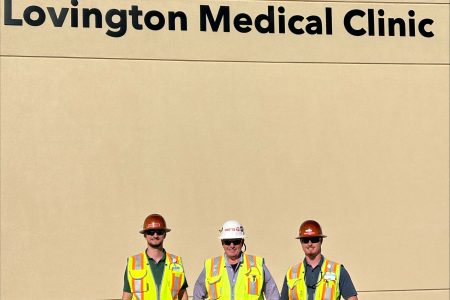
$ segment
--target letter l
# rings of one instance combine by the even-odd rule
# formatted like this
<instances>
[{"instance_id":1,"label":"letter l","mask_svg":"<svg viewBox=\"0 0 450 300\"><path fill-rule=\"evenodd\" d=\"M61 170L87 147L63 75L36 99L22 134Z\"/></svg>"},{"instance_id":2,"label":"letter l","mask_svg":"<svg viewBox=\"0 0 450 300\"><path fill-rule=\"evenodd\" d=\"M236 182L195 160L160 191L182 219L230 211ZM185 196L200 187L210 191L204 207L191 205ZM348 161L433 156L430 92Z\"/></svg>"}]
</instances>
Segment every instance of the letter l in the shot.
<instances>
[{"instance_id":1,"label":"letter l","mask_svg":"<svg viewBox=\"0 0 450 300\"><path fill-rule=\"evenodd\" d=\"M4 5L4 9L5 9L4 13L5 25L9 25L22 26L22 20L20 19L13 19L12 16L12 0L5 0Z\"/></svg>"},{"instance_id":2,"label":"letter l","mask_svg":"<svg viewBox=\"0 0 450 300\"><path fill-rule=\"evenodd\" d=\"M332 33L332 11L330 7L326 7L326 33L327 35L331 35Z\"/></svg>"}]
</instances>

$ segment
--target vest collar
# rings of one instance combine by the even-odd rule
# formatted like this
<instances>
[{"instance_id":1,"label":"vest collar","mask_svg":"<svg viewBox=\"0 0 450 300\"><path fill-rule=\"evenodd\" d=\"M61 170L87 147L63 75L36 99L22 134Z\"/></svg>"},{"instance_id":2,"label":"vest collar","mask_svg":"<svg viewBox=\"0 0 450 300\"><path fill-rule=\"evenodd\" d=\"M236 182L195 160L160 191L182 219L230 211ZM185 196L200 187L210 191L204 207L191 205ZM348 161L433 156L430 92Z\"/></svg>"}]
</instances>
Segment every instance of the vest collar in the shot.
<instances>
[{"instance_id":1,"label":"vest collar","mask_svg":"<svg viewBox=\"0 0 450 300\"><path fill-rule=\"evenodd\" d=\"M311 268L313 267L308 263L307 262L306 257L304 258L303 263L306 269L307 265L308 267L313 269L320 268L321 268L322 265L325 259L322 253L321 255L320 253L321 257L321 258L318 264L315 268Z\"/></svg>"},{"instance_id":2,"label":"vest collar","mask_svg":"<svg viewBox=\"0 0 450 300\"><path fill-rule=\"evenodd\" d=\"M163 255L161 259L158 263L160 262L164 262L166 259L166 251L163 247ZM152 260L153 262L154 260L154 259L150 257L149 256L147 253L147 247L144 252L146 255L148 261Z\"/></svg>"},{"instance_id":3,"label":"vest collar","mask_svg":"<svg viewBox=\"0 0 450 300\"><path fill-rule=\"evenodd\" d=\"M225 253L223 254L225 255L223 255L226 267L231 267L231 266ZM243 252L241 252L240 257L238 264L238 265L242 264L243 260Z\"/></svg>"}]
</instances>

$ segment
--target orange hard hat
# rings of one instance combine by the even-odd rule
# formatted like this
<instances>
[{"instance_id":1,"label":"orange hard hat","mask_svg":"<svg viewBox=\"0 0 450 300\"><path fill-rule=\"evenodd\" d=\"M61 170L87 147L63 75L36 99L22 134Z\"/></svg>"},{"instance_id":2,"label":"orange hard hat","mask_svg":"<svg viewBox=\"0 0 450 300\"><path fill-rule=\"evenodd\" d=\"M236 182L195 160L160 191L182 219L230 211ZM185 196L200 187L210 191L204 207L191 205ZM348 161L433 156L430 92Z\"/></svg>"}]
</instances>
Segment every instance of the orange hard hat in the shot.
<instances>
[{"instance_id":1,"label":"orange hard hat","mask_svg":"<svg viewBox=\"0 0 450 300\"><path fill-rule=\"evenodd\" d=\"M164 219L161 215L157 214L152 214L148 216L147 216L145 220L143 225L143 229L139 232L143 234L144 233L148 230L155 229L161 229L167 232L171 231L172 230L166 227L166 223Z\"/></svg>"},{"instance_id":2,"label":"orange hard hat","mask_svg":"<svg viewBox=\"0 0 450 300\"><path fill-rule=\"evenodd\" d=\"M300 225L299 232L299 236L295 238L300 239L306 237L325 237L327 236L323 235L321 227L319 223L313 220L306 220Z\"/></svg>"}]
</instances>

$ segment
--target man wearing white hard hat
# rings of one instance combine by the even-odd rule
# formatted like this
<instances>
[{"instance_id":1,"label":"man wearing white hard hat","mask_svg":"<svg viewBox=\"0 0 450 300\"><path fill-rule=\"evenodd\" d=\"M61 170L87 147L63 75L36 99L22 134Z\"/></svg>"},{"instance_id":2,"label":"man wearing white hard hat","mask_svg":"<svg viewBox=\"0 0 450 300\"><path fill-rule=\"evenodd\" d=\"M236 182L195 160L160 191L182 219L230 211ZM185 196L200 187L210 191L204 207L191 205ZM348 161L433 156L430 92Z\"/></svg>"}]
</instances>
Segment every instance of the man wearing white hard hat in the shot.
<instances>
[{"instance_id":1,"label":"man wearing white hard hat","mask_svg":"<svg viewBox=\"0 0 450 300\"><path fill-rule=\"evenodd\" d=\"M270 300L279 300L279 292L275 282L266 266L262 257L247 254L242 251L244 244L245 235L243 226L237 221L233 220L226 221L220 230L220 240L225 253L221 256L213 257L205 261L204 267L195 284L193 295L194 300L208 299L239 300L246 299L263 300L264 298Z\"/></svg>"}]
</instances>

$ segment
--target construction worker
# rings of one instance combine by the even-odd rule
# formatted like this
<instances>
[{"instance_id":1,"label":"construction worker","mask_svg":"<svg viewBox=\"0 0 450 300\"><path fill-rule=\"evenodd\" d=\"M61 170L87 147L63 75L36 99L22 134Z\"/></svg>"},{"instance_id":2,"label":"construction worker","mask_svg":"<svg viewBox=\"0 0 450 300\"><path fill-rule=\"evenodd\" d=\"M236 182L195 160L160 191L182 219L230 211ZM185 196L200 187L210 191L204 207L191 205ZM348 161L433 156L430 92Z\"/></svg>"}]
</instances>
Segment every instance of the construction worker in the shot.
<instances>
[{"instance_id":1,"label":"construction worker","mask_svg":"<svg viewBox=\"0 0 450 300\"><path fill-rule=\"evenodd\" d=\"M122 300L153 300L157 299L164 300L187 300L187 284L181 257L167 252L163 247L163 243L166 235L171 229L167 228L164 218L158 214L150 214L144 221L143 228L140 232L146 240L148 245L146 250L136 255L129 257L128 259L124 277L124 284Z\"/></svg>"},{"instance_id":2,"label":"construction worker","mask_svg":"<svg viewBox=\"0 0 450 300\"><path fill-rule=\"evenodd\" d=\"M194 300L207 299L236 300L248 300L252 299L257 300L264 299L263 293L268 300L279 300L279 291L269 271L266 266L262 257L246 254L241 249L245 247L244 240L245 236L243 226L237 221L231 220L225 222L220 230L220 238L224 253L222 256L214 257L206 260L203 268L195 284L193 298Z\"/></svg>"},{"instance_id":3,"label":"construction worker","mask_svg":"<svg viewBox=\"0 0 450 300\"><path fill-rule=\"evenodd\" d=\"M358 300L357 294L349 274L346 270L343 265L326 259L321 253L321 248L323 240L326 236L322 234L322 230L320 224L313 220L307 220L300 225L298 238L305 254L305 257L303 261L289 268L286 274L283 285L281 295L281 300L335 300L343 298L349 300Z\"/></svg>"}]
</instances>

